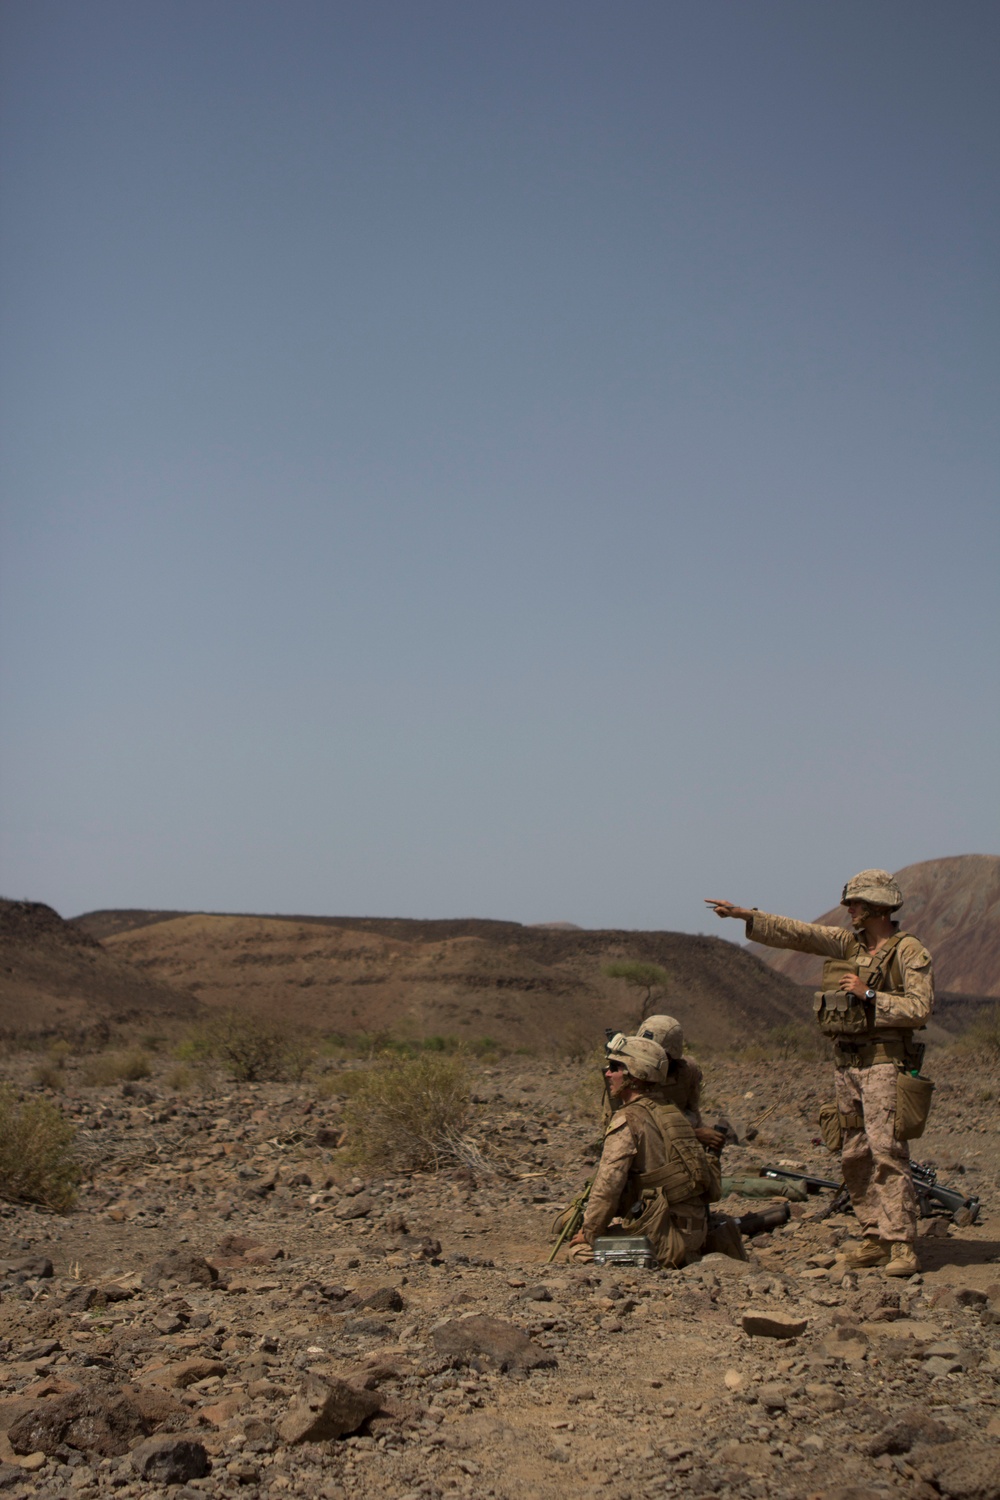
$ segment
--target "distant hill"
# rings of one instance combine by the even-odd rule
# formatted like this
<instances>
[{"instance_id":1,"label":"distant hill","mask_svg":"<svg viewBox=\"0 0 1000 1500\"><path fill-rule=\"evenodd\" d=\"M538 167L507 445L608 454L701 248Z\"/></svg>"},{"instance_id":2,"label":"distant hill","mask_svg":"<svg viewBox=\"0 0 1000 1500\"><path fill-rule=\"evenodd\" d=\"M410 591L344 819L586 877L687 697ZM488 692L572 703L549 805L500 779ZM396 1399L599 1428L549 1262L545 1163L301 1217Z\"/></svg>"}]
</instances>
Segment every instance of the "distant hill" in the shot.
<instances>
[{"instance_id":1,"label":"distant hill","mask_svg":"<svg viewBox=\"0 0 1000 1500\"><path fill-rule=\"evenodd\" d=\"M95 1033L103 1032L112 1024L140 1020L155 1022L158 1017L194 1018L203 1008L195 996L134 968L123 956L111 953L83 929L61 918L53 909L41 903L0 899L0 1034L20 1036Z\"/></svg>"},{"instance_id":2,"label":"distant hill","mask_svg":"<svg viewBox=\"0 0 1000 1500\"><path fill-rule=\"evenodd\" d=\"M918 936L932 953L937 989L964 996L1000 998L1000 856L965 855L920 862L895 872L905 903L899 914L902 927ZM748 949L786 977L813 988L819 982L822 960L809 955L770 949L750 942ZM848 926L846 910L838 906L812 920L828 925Z\"/></svg>"},{"instance_id":3,"label":"distant hill","mask_svg":"<svg viewBox=\"0 0 1000 1500\"><path fill-rule=\"evenodd\" d=\"M810 998L796 985L729 941L667 932L597 931L472 919L428 922L401 919L288 917L102 910L76 918L75 925L151 980L193 992L210 1006L252 1008L339 1033L386 1031L399 1036L453 1035L471 1041L488 1036L507 1046L589 1048L602 1040L605 1027L630 1027L637 1019L637 998L622 981L605 978L601 967L612 960L633 959L660 964L671 978L667 1008L680 1019L693 1042L719 1046L762 1035L783 1021L811 1019Z\"/></svg>"}]
</instances>

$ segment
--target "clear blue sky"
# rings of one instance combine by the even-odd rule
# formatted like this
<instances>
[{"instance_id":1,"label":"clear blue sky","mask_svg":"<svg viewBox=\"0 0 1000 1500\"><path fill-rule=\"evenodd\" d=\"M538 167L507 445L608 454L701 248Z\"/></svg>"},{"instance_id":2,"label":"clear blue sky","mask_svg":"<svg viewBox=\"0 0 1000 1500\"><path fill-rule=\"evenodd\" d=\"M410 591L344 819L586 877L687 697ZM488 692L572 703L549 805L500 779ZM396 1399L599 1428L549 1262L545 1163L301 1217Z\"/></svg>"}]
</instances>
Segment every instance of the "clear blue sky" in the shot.
<instances>
[{"instance_id":1,"label":"clear blue sky","mask_svg":"<svg viewBox=\"0 0 1000 1500\"><path fill-rule=\"evenodd\" d=\"M1000 848L997 748L1000 6L899 0L632 0L459 1L8 0L0 9L2 362L1 891L75 913L104 905L500 919L731 932L700 908L707 893L811 917L857 868Z\"/></svg>"}]
</instances>

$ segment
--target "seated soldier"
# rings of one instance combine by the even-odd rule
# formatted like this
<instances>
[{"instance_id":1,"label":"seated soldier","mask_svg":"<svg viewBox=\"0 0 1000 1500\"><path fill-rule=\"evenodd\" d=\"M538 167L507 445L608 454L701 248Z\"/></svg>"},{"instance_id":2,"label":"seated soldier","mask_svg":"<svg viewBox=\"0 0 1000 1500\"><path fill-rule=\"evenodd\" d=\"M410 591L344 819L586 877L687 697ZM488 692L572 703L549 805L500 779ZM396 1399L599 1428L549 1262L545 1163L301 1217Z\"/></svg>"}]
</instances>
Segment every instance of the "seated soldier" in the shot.
<instances>
[{"instance_id":1,"label":"seated soldier","mask_svg":"<svg viewBox=\"0 0 1000 1500\"><path fill-rule=\"evenodd\" d=\"M666 1052L668 1061L662 1081L652 1096L657 1102L675 1104L690 1122L700 1143L712 1151L719 1151L727 1139L722 1131L703 1125L700 1108L703 1073L697 1064L683 1056L684 1046L683 1032L679 1022L671 1016L653 1015L642 1022L638 1032L639 1037L654 1041Z\"/></svg>"},{"instance_id":2,"label":"seated soldier","mask_svg":"<svg viewBox=\"0 0 1000 1500\"><path fill-rule=\"evenodd\" d=\"M598 1237L608 1232L613 1220L620 1220L610 1231L649 1238L660 1267L681 1267L701 1252L708 1229L707 1205L720 1195L719 1163L698 1143L692 1126L675 1104L656 1102L655 1092L666 1066L666 1052L650 1039L617 1034L608 1045L605 1078L613 1105L618 1105L607 1128L600 1164L594 1179L580 1232L571 1240L573 1258L584 1259Z\"/></svg>"},{"instance_id":3,"label":"seated soldier","mask_svg":"<svg viewBox=\"0 0 1000 1500\"><path fill-rule=\"evenodd\" d=\"M727 1138L722 1131L704 1126L700 1110L700 1099L703 1076L701 1068L691 1060L683 1057L684 1041L680 1023L671 1016L653 1015L642 1022L638 1034L640 1038L654 1041L666 1052L667 1058L660 1084L650 1093L655 1102L675 1104L690 1122L700 1143L710 1151L720 1151ZM605 1084L603 1111L603 1122L606 1127L620 1103L614 1100Z\"/></svg>"}]
</instances>

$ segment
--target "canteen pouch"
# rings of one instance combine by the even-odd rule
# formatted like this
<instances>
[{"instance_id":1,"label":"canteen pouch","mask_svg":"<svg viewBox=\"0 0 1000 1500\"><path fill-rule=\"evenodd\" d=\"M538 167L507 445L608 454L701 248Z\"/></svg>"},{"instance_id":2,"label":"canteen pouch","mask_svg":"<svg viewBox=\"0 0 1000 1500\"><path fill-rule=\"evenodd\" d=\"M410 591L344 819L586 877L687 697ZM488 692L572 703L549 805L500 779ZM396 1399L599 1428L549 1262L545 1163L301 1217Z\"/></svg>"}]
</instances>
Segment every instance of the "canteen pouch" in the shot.
<instances>
[{"instance_id":1,"label":"canteen pouch","mask_svg":"<svg viewBox=\"0 0 1000 1500\"><path fill-rule=\"evenodd\" d=\"M850 960L828 957L823 964L822 989L814 993L814 1010L821 1032L830 1037L871 1031L874 1019L874 1009L870 1003L860 1000L850 992L839 989L839 982L845 975L857 975L859 968Z\"/></svg>"},{"instance_id":2,"label":"canteen pouch","mask_svg":"<svg viewBox=\"0 0 1000 1500\"><path fill-rule=\"evenodd\" d=\"M894 1135L897 1140L906 1141L918 1138L923 1134L930 1111L934 1084L927 1078L917 1077L901 1069L897 1074L896 1087L896 1105Z\"/></svg>"},{"instance_id":3,"label":"canteen pouch","mask_svg":"<svg viewBox=\"0 0 1000 1500\"><path fill-rule=\"evenodd\" d=\"M823 1140L827 1148L831 1153L839 1155L842 1149L843 1141L843 1133L841 1116L836 1103L827 1103L820 1108L818 1116L818 1123Z\"/></svg>"}]
</instances>

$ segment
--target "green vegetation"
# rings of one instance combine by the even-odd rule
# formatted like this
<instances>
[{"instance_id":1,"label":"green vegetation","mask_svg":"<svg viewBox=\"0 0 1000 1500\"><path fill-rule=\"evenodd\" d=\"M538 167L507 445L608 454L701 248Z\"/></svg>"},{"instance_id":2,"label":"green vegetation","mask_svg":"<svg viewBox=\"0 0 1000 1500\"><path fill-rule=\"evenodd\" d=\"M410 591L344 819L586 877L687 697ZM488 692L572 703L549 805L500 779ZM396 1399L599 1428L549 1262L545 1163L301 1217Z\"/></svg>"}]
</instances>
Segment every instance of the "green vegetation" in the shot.
<instances>
[{"instance_id":1,"label":"green vegetation","mask_svg":"<svg viewBox=\"0 0 1000 1500\"><path fill-rule=\"evenodd\" d=\"M368 1069L342 1075L340 1081L355 1095L344 1111L344 1121L352 1154L370 1165L393 1171L436 1169L444 1161L454 1161L460 1153L462 1133L469 1117L469 1080L464 1066L457 1058L424 1053L415 1059L381 1059Z\"/></svg>"},{"instance_id":2,"label":"green vegetation","mask_svg":"<svg viewBox=\"0 0 1000 1500\"><path fill-rule=\"evenodd\" d=\"M665 969L658 965L639 961L615 961L602 966L602 972L606 977L624 980L629 987L644 992L636 1024L636 1028L654 1009L654 1005L665 1003L669 977Z\"/></svg>"},{"instance_id":3,"label":"green vegetation","mask_svg":"<svg viewBox=\"0 0 1000 1500\"><path fill-rule=\"evenodd\" d=\"M275 1081L288 1078L301 1079L316 1054L314 1047L303 1035L279 1021L268 1020L254 1014L229 1010L214 1016L199 1029L189 1034L177 1050L179 1061L200 1064L217 1064L239 1082Z\"/></svg>"},{"instance_id":4,"label":"green vegetation","mask_svg":"<svg viewBox=\"0 0 1000 1500\"><path fill-rule=\"evenodd\" d=\"M804 1023L786 1022L770 1028L767 1032L764 1055L772 1060L790 1060L796 1058L814 1060L826 1055L825 1040L815 1027Z\"/></svg>"},{"instance_id":5,"label":"green vegetation","mask_svg":"<svg viewBox=\"0 0 1000 1500\"><path fill-rule=\"evenodd\" d=\"M990 1071L1000 1069L1000 1004L993 1004L984 1008L962 1035L959 1042L961 1049L975 1054Z\"/></svg>"},{"instance_id":6,"label":"green vegetation","mask_svg":"<svg viewBox=\"0 0 1000 1500\"><path fill-rule=\"evenodd\" d=\"M7 1087L0 1090L0 1197L12 1202L37 1202L59 1212L68 1212L73 1205L81 1171L74 1154L75 1132L56 1105L49 1100L37 1098L23 1102Z\"/></svg>"},{"instance_id":7,"label":"green vegetation","mask_svg":"<svg viewBox=\"0 0 1000 1500\"><path fill-rule=\"evenodd\" d=\"M152 1073L151 1059L142 1049L135 1048L127 1051L96 1055L90 1059L83 1071L83 1081L87 1084L97 1086L109 1086L117 1082L138 1080L150 1077Z\"/></svg>"},{"instance_id":8,"label":"green vegetation","mask_svg":"<svg viewBox=\"0 0 1000 1500\"><path fill-rule=\"evenodd\" d=\"M51 1057L47 1057L37 1064L32 1071L32 1079L37 1085L57 1092L62 1090L65 1084L65 1074L59 1062Z\"/></svg>"}]
</instances>

